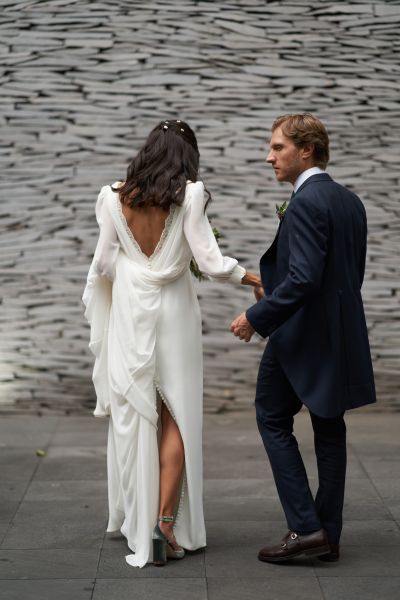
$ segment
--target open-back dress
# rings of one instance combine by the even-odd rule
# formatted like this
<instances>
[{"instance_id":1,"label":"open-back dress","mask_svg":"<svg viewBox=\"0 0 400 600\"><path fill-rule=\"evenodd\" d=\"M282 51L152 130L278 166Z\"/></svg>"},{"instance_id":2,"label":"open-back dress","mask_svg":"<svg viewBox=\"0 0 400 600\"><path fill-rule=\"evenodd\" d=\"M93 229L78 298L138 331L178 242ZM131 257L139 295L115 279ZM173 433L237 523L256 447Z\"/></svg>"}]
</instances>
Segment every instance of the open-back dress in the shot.
<instances>
[{"instance_id":1,"label":"open-back dress","mask_svg":"<svg viewBox=\"0 0 400 600\"><path fill-rule=\"evenodd\" d=\"M214 279L239 283L245 272L235 259L222 256L205 211L204 184L187 182L184 203L180 206L172 204L158 245L150 257L143 253L127 224L119 197L108 185L102 188L97 200L96 213L100 234L83 297L86 308L85 315L90 324L90 348L95 356L93 378L97 399L94 416L110 416L107 455L109 511L108 531L121 531L133 553L125 557L129 565L141 567L152 560L152 532L158 517L159 493L159 461L157 433L160 401L164 402L178 425L184 446L185 462L181 492L174 531L178 543L186 549L194 550L206 545L202 498L202 430L203 378L200 310L189 267L193 255L202 271Z\"/></svg>"}]
</instances>

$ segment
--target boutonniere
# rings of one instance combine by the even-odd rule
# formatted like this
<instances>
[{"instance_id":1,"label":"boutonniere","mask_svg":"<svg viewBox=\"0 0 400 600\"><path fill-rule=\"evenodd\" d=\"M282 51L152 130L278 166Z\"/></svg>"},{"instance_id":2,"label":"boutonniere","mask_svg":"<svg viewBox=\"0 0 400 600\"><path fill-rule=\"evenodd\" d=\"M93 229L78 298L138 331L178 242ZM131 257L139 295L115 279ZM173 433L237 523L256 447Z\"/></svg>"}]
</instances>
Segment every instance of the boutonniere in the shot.
<instances>
[{"instance_id":1,"label":"boutonniere","mask_svg":"<svg viewBox=\"0 0 400 600\"><path fill-rule=\"evenodd\" d=\"M288 202L286 200L282 205L278 206L280 205L276 204L276 213L280 221L281 220L282 220L284 216L288 206Z\"/></svg>"},{"instance_id":2,"label":"boutonniere","mask_svg":"<svg viewBox=\"0 0 400 600\"><path fill-rule=\"evenodd\" d=\"M194 258L192 258L190 264L190 270L194 277L200 281L206 279L202 272L199 268ZM214 236L217 242L221 238L221 234L219 230L217 228L213 228L213 230Z\"/></svg>"}]
</instances>

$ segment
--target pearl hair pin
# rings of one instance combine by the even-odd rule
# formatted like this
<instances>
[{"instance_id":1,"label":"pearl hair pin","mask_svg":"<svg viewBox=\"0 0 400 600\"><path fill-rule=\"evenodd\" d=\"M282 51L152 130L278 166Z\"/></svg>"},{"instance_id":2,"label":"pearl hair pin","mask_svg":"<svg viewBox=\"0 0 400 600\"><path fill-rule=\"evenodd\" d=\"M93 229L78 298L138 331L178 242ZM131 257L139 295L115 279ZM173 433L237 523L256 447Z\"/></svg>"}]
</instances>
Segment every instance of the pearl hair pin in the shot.
<instances>
[{"instance_id":1,"label":"pearl hair pin","mask_svg":"<svg viewBox=\"0 0 400 600\"><path fill-rule=\"evenodd\" d=\"M162 126L163 130L167 130L169 127L168 128L169 122L170 121L164 121L164 125ZM180 130L183 134L185 131L185 129L184 128L180 128ZM181 121L179 120L177 120L176 123L181 123Z\"/></svg>"}]
</instances>

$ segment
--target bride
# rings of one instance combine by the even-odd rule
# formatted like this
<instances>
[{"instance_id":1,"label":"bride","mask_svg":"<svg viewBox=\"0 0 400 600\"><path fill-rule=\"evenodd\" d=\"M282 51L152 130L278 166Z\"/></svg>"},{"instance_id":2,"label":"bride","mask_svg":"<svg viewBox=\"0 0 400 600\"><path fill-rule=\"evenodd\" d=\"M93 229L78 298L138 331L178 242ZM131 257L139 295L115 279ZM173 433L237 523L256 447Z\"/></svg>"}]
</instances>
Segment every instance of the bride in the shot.
<instances>
[{"instance_id":1,"label":"bride","mask_svg":"<svg viewBox=\"0 0 400 600\"><path fill-rule=\"evenodd\" d=\"M154 128L140 151L128 167L126 181L103 186L98 197L96 211L100 233L83 298L86 308L85 315L91 326L89 347L95 356L93 379L97 397L95 417L110 416L107 453L109 516L107 531L121 531L133 553L125 557L129 565L140 567L152 561L157 565L164 565L168 557L182 559L186 550L194 550L206 545L202 498L202 364L201 316L189 266L193 256L200 270L216 281L260 286L259 276L246 272L235 259L222 256L205 211L210 195L198 178L199 154L196 138L191 128L184 121L163 121Z\"/></svg>"}]
</instances>

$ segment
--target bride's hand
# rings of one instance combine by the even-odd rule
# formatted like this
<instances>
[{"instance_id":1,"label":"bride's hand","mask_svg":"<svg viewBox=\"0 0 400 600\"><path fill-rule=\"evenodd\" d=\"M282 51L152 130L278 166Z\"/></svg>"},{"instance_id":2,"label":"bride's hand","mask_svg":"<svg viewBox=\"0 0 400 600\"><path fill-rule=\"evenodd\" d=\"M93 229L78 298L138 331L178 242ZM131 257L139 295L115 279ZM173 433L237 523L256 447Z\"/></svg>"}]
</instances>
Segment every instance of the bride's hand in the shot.
<instances>
[{"instance_id":1,"label":"bride's hand","mask_svg":"<svg viewBox=\"0 0 400 600\"><path fill-rule=\"evenodd\" d=\"M260 286L258 286L254 287L254 295L256 299L257 303L258 302L264 297L264 290L261 284Z\"/></svg>"},{"instance_id":2,"label":"bride's hand","mask_svg":"<svg viewBox=\"0 0 400 600\"><path fill-rule=\"evenodd\" d=\"M261 278L257 275L256 274L249 271L246 271L246 272L241 281L242 285L250 285L254 287L255 288L261 287L262 285Z\"/></svg>"}]
</instances>

